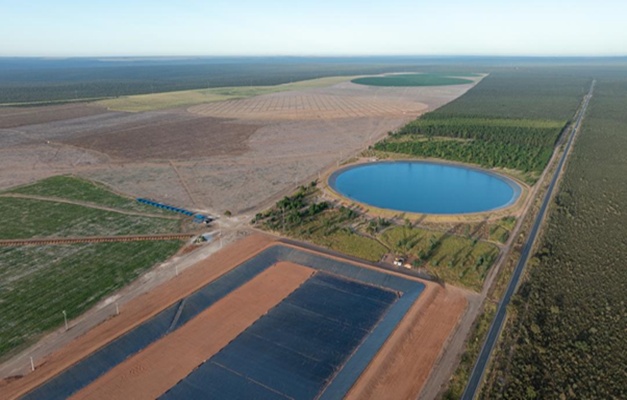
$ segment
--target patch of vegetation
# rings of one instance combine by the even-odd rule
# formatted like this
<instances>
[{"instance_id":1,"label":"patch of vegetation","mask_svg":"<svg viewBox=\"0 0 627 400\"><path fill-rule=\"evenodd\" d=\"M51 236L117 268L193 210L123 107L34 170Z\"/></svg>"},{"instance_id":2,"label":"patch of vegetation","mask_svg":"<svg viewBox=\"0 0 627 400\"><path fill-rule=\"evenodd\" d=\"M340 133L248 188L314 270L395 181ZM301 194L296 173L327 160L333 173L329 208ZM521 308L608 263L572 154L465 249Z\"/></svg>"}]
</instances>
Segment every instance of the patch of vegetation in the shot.
<instances>
[{"instance_id":1,"label":"patch of vegetation","mask_svg":"<svg viewBox=\"0 0 627 400\"><path fill-rule=\"evenodd\" d=\"M452 117L440 114L429 114L423 118L413 121L374 146L375 150L432 158L440 158L476 164L490 168L498 167L516 170L537 175L543 170L552 155L554 146L566 123L557 121L509 119L464 118ZM463 140L449 140L449 138L461 139Z\"/></svg>"},{"instance_id":2,"label":"patch of vegetation","mask_svg":"<svg viewBox=\"0 0 627 400\"><path fill-rule=\"evenodd\" d=\"M504 217L489 228L489 240L496 241L501 243L505 243L509 238L510 233L513 229L516 223L516 218L512 216Z\"/></svg>"},{"instance_id":3,"label":"patch of vegetation","mask_svg":"<svg viewBox=\"0 0 627 400\"><path fill-rule=\"evenodd\" d=\"M469 337L465 344L465 348L458 367L450 381L447 389L442 398L446 400L456 400L461 399L465 388L473 368L475 361L479 354L484 341L496 312L496 304L486 300L482 313L475 322Z\"/></svg>"},{"instance_id":4,"label":"patch of vegetation","mask_svg":"<svg viewBox=\"0 0 627 400\"><path fill-rule=\"evenodd\" d=\"M557 140L567 121L573 116L589 82L588 78L555 75L549 71L538 72L538 70L513 72L495 71L463 96L443 107L408 124L373 147L375 151L428 158L439 158L475 164L490 168L505 168L522 172L524 179L533 184L550 159Z\"/></svg>"},{"instance_id":5,"label":"patch of vegetation","mask_svg":"<svg viewBox=\"0 0 627 400\"><path fill-rule=\"evenodd\" d=\"M499 251L495 245L482 241L412 227L407 224L403 226L395 226L383 232L378 238L395 254L402 255L415 267L425 268L431 274L446 282L460 285L477 291L481 290L483 281L489 269L498 255Z\"/></svg>"},{"instance_id":6,"label":"patch of vegetation","mask_svg":"<svg viewBox=\"0 0 627 400\"><path fill-rule=\"evenodd\" d=\"M377 76L358 78L350 82L363 85L374 86L399 87L426 86L433 86L454 85L474 83L472 80L453 77L441 74L427 73L421 74L398 74L382 76Z\"/></svg>"},{"instance_id":7,"label":"patch of vegetation","mask_svg":"<svg viewBox=\"0 0 627 400\"><path fill-rule=\"evenodd\" d=\"M19 187L10 190L6 193L13 193L77 201L123 210L142 212L154 214L168 214L169 212L139 203L134 199L122 196L112 192L109 188L101 184L74 176L60 175L40 180L32 184Z\"/></svg>"},{"instance_id":8,"label":"patch of vegetation","mask_svg":"<svg viewBox=\"0 0 627 400\"><path fill-rule=\"evenodd\" d=\"M273 208L256 216L253 223L260 227L314 243L350 255L372 261L380 261L388 252L397 256L404 256L413 267L422 269L432 275L449 283L462 285L473 290L481 290L481 286L487 272L498 255L499 250L495 245L478 239L455 236L413 227L407 222L400 226L392 221L381 218L370 219L356 209L343 206L336 207L326 202L318 202L315 182L307 187L302 187L293 195L280 200Z\"/></svg>"},{"instance_id":9,"label":"patch of vegetation","mask_svg":"<svg viewBox=\"0 0 627 400\"><path fill-rule=\"evenodd\" d=\"M75 318L109 294L125 286L150 267L169 258L181 247L181 241L155 241L153 242L134 242L14 247L0 248L0 357L34 342L40 334L63 325L64 318L61 311L66 311L68 319Z\"/></svg>"},{"instance_id":10,"label":"patch of vegetation","mask_svg":"<svg viewBox=\"0 0 627 400\"><path fill-rule=\"evenodd\" d=\"M624 368L627 363L625 335L627 331L626 305L627 269L627 243L625 229L627 225L627 187L625 183L627 156L623 149L627 147L627 113L627 74L598 70L593 71L597 76L597 86L554 204L538 252L531 261L528 280L522 284L512 303L512 314L493 362L493 367L482 393L482 398L547 398L564 399L587 398L627 398L627 381Z\"/></svg>"},{"instance_id":11,"label":"patch of vegetation","mask_svg":"<svg viewBox=\"0 0 627 400\"><path fill-rule=\"evenodd\" d=\"M51 236L60 237L87 236L171 233L180 231L180 222L176 220L154 217L147 217L136 215L128 215L116 212L97 209L78 205L48 201L8 197L0 197L0 239L20 239Z\"/></svg>"},{"instance_id":12,"label":"patch of vegetation","mask_svg":"<svg viewBox=\"0 0 627 400\"><path fill-rule=\"evenodd\" d=\"M316 201L315 196L318 192L316 181L306 187L302 185L294 195L285 197L276 203L274 207L264 213L257 214L252 222L268 230L277 231L290 236L310 241L316 244L323 246L371 261L379 261L387 251L384 246L372 238L358 233L351 226L352 222L357 222L359 215L356 211L346 207L332 208L329 203Z\"/></svg>"},{"instance_id":13,"label":"patch of vegetation","mask_svg":"<svg viewBox=\"0 0 627 400\"><path fill-rule=\"evenodd\" d=\"M348 229L341 229L327 236L316 236L314 242L319 245L350 255L374 262L380 261L382 257L386 254L387 250L383 245L369 237L363 236L352 230Z\"/></svg>"},{"instance_id":14,"label":"patch of vegetation","mask_svg":"<svg viewBox=\"0 0 627 400\"><path fill-rule=\"evenodd\" d=\"M464 95L435 111L434 114L464 117L477 117L507 119L565 121L574 116L583 96L587 93L591 80L589 71L566 71L564 67L540 66L528 67L500 68L491 68L488 76Z\"/></svg>"}]
</instances>

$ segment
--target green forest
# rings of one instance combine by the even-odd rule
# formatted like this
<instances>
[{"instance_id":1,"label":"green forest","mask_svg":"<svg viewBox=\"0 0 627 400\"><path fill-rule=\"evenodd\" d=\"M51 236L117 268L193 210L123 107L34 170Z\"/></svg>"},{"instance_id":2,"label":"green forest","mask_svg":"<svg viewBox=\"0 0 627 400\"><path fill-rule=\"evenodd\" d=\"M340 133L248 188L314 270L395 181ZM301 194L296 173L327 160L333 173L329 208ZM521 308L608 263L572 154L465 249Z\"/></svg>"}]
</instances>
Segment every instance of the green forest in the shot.
<instances>
[{"instance_id":1,"label":"green forest","mask_svg":"<svg viewBox=\"0 0 627 400\"><path fill-rule=\"evenodd\" d=\"M405 62L394 62L383 59L372 62L343 59L336 60L312 59L286 60L282 58L222 59L135 61L88 59L62 59L58 60L24 59L0 59L0 104L21 104L91 100L137 94L143 94L218 87L267 86L331 76L345 76L400 71L414 69Z\"/></svg>"},{"instance_id":2,"label":"green forest","mask_svg":"<svg viewBox=\"0 0 627 400\"><path fill-rule=\"evenodd\" d=\"M504 168L522 171L529 182L533 183L549 161L560 134L577 108L589 82L589 78L555 74L548 69L541 74L533 70L512 72L503 70L493 72L466 94L453 102L406 125L372 148L377 151L427 158L439 158L475 164L489 168Z\"/></svg>"},{"instance_id":3,"label":"green forest","mask_svg":"<svg viewBox=\"0 0 627 400\"><path fill-rule=\"evenodd\" d=\"M627 154L623 151L627 146L627 73L605 73L599 71L597 86L581 131L550 214L545 233L535 257L529 265L528 279L521 286L510 311L512 321L506 328L482 394L482 398L560 399L627 398L627 340L626 296L627 290L627 212Z\"/></svg>"}]
</instances>

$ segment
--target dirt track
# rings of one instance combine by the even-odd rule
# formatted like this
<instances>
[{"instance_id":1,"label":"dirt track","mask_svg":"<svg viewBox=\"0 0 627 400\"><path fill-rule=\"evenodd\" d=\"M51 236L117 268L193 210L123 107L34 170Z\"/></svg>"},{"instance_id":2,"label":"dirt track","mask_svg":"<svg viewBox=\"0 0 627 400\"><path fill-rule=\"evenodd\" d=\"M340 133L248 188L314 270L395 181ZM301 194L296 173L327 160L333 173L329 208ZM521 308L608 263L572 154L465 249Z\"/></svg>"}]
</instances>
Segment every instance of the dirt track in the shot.
<instances>
[{"instance_id":1,"label":"dirt track","mask_svg":"<svg viewBox=\"0 0 627 400\"><path fill-rule=\"evenodd\" d=\"M70 398L75 399L111 399L115 398L154 399L172 387L231 341L241 332L282 300L313 274L314 270L286 262L281 262L270 268L240 287L182 327L116 367L87 387Z\"/></svg>"},{"instance_id":2,"label":"dirt track","mask_svg":"<svg viewBox=\"0 0 627 400\"><path fill-rule=\"evenodd\" d=\"M23 107L0 107L0 128L13 128L26 125L31 125L64 120L105 113L108 111L105 108L89 104L79 103L81 104L71 104L47 106Z\"/></svg>"}]
</instances>

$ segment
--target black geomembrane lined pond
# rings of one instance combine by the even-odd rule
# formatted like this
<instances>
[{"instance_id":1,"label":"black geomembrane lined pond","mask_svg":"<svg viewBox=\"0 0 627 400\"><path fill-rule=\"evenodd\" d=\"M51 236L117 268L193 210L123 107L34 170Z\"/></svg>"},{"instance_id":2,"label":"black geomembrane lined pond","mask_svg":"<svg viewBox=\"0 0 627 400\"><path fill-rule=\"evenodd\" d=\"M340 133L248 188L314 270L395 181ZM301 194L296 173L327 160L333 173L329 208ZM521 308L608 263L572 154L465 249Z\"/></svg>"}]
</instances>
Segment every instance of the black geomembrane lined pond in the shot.
<instances>
[{"instance_id":1,"label":"black geomembrane lined pond","mask_svg":"<svg viewBox=\"0 0 627 400\"><path fill-rule=\"evenodd\" d=\"M379 321L383 315L399 297L395 292L319 272L303 284L278 305L243 332L233 341L164 395L161 399L242 398L295 398L300 399L316 397Z\"/></svg>"},{"instance_id":2,"label":"black geomembrane lined pond","mask_svg":"<svg viewBox=\"0 0 627 400\"><path fill-rule=\"evenodd\" d=\"M222 276L111 342L24 396L23 399L65 399L87 386L125 360L182 326L203 311L277 262L288 261L315 269L318 273L293 293L294 297L277 305L269 314L269 318L262 317L243 333L214 357L231 368L271 382L289 382L295 378L293 387L275 386L286 393L300 393L299 398L335 399L344 397L426 286L419 282L283 245L275 245L261 252ZM192 373L182 381L203 391L196 395L189 391L183 398L211 398L212 394L230 387L230 398L286 398L274 389L270 390L227 370L213 361L204 363L208 376ZM311 360L285 348L277 349L278 344L296 343L297 339L312 343L331 342L315 357L324 357L323 363L311 363L299 372L284 368L285 363L296 365ZM255 375L259 360L264 360L263 377ZM162 398L176 398L172 394L181 385L175 385ZM225 350L235 342L240 349L233 353ZM298 324L311 327L303 332ZM335 373L328 374L333 364ZM307 354L307 348L297 350ZM216 398L228 398L221 395Z\"/></svg>"}]
</instances>

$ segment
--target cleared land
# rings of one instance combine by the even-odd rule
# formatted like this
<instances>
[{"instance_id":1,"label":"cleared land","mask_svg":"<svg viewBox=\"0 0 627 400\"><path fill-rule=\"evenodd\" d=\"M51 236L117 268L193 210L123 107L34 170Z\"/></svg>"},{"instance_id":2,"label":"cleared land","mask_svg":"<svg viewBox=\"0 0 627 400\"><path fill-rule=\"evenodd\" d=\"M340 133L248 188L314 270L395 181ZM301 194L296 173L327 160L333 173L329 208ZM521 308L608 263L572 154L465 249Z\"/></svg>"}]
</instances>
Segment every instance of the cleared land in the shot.
<instances>
[{"instance_id":1,"label":"cleared land","mask_svg":"<svg viewBox=\"0 0 627 400\"><path fill-rule=\"evenodd\" d=\"M0 167L15 173L0 175L0 189L28 183L53 175L72 173L108 184L121 192L137 196L154 198L183 207L197 207L218 214L228 210L236 214L259 208L275 196L369 144L425 111L439 107L467 91L473 84L437 87L389 88L363 86L345 82L346 78L333 78L263 89L279 92L231 102L207 103L206 107L239 106L238 113L233 119L203 114L202 106L138 113L110 112L9 129L0 129ZM237 88L235 96L244 97L258 92L245 94L245 88ZM260 120L260 112L254 107L266 107ZM42 113L51 106L37 107ZM328 108L343 105L338 111ZM281 105L272 109L273 101ZM327 103L315 102L323 98ZM303 117L315 114L315 118Z\"/></svg>"},{"instance_id":2,"label":"cleared land","mask_svg":"<svg viewBox=\"0 0 627 400\"><path fill-rule=\"evenodd\" d=\"M191 112L215 117L232 118L242 117L254 120L262 119L283 120L324 119L370 117L375 116L397 116L407 114L419 114L429 108L426 104L399 99L372 97L366 94L362 96L339 96L313 92L307 93L284 93L243 100L237 100L201 105L190 108Z\"/></svg>"},{"instance_id":3,"label":"cleared land","mask_svg":"<svg viewBox=\"0 0 627 400\"><path fill-rule=\"evenodd\" d=\"M113 130L95 135L80 136L61 140L62 143L99 152L118 160L131 162L155 160L184 159L203 159L210 156L229 155L241 155L249 151L248 140L261 126L253 124L238 124L226 119L206 117L192 118L158 121L152 123Z\"/></svg>"},{"instance_id":4,"label":"cleared land","mask_svg":"<svg viewBox=\"0 0 627 400\"><path fill-rule=\"evenodd\" d=\"M427 380L435 363L440 355L439 351L425 351L425 349L443 349L457 325L468 303L463 293L457 289L432 286L425 291L417 303L408 313L404 321L398 326L394 341L388 341L348 394L347 399L399 399L416 398Z\"/></svg>"},{"instance_id":5,"label":"cleared land","mask_svg":"<svg viewBox=\"0 0 627 400\"><path fill-rule=\"evenodd\" d=\"M22 126L39 124L65 120L106 113L106 108L96 106L89 104L67 104L42 107L0 107L0 129L13 128Z\"/></svg>"},{"instance_id":6,"label":"cleared land","mask_svg":"<svg viewBox=\"0 0 627 400\"><path fill-rule=\"evenodd\" d=\"M96 104L109 109L117 111L140 112L182 107L187 107L198 104L247 98L267 94L286 91L296 91L311 88L330 86L350 79L350 77L329 77L271 86L257 86L227 87L193 90L149 94L128 96L100 101Z\"/></svg>"}]
</instances>

